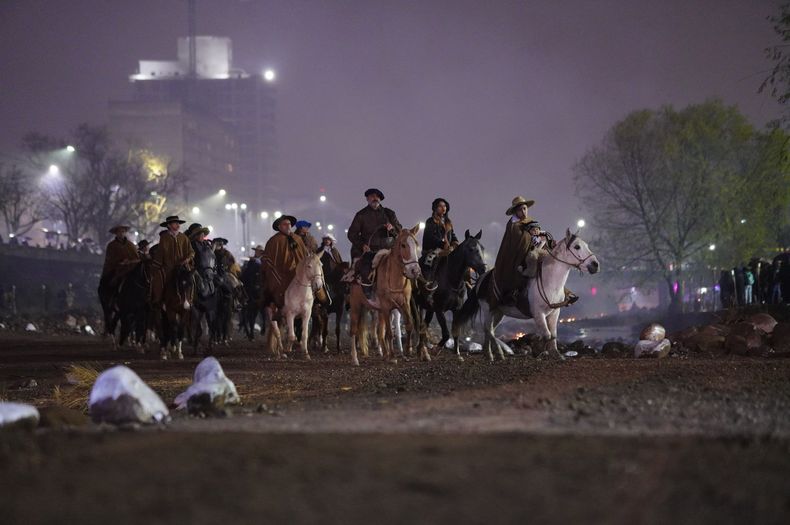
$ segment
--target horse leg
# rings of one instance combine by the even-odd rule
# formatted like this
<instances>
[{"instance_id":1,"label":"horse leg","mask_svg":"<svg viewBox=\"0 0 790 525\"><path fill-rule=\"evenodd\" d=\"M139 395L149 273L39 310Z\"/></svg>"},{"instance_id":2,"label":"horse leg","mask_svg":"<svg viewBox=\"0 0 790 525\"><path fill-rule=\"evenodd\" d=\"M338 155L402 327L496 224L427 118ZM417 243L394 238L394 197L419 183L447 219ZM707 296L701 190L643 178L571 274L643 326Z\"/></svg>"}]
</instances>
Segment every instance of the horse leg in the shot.
<instances>
[{"instance_id":1,"label":"horse leg","mask_svg":"<svg viewBox=\"0 0 790 525\"><path fill-rule=\"evenodd\" d=\"M547 326L549 330L549 335L550 339L547 343L549 354L556 359L564 360L564 356L559 351L557 345L557 326L559 318L560 309L554 309L547 315Z\"/></svg>"},{"instance_id":2,"label":"horse leg","mask_svg":"<svg viewBox=\"0 0 790 525\"><path fill-rule=\"evenodd\" d=\"M361 314L365 315L361 310L361 306L351 301L349 329L351 341L351 360L353 366L359 366L359 362L357 354L357 343L360 339L361 325Z\"/></svg>"},{"instance_id":3,"label":"horse leg","mask_svg":"<svg viewBox=\"0 0 790 525\"><path fill-rule=\"evenodd\" d=\"M335 327L336 343L336 353L339 355L341 352L341 331L342 321L344 313L344 305L341 301L340 305L335 313L336 319Z\"/></svg>"},{"instance_id":4,"label":"horse leg","mask_svg":"<svg viewBox=\"0 0 790 525\"><path fill-rule=\"evenodd\" d=\"M497 310L492 313L492 332L494 335L494 339L493 339L496 344L500 360L504 360L505 356L504 353L506 352L510 355L514 353L507 344L503 341L496 337L495 332L496 329L501 322L505 315L498 310Z\"/></svg>"},{"instance_id":5,"label":"horse leg","mask_svg":"<svg viewBox=\"0 0 790 525\"><path fill-rule=\"evenodd\" d=\"M402 317L400 311L396 308L392 313L392 323L394 334L394 339L398 353L402 357L404 357L403 344L402 338L403 336L401 328L401 323Z\"/></svg>"},{"instance_id":6,"label":"horse leg","mask_svg":"<svg viewBox=\"0 0 790 525\"><path fill-rule=\"evenodd\" d=\"M390 322L390 317L389 313L385 314L384 311L378 311L378 327L377 332L379 340L379 344L382 348L382 358L391 362L396 362L396 359L394 355L392 341L392 330Z\"/></svg>"},{"instance_id":7,"label":"horse leg","mask_svg":"<svg viewBox=\"0 0 790 525\"><path fill-rule=\"evenodd\" d=\"M442 311L436 311L436 317L441 329L442 333L442 337L439 343L435 346L434 350L437 352L441 352L444 348L446 344L450 337L450 334L445 313ZM462 363L463 359L458 352L457 357ZM455 341L454 344L455 347Z\"/></svg>"},{"instance_id":8,"label":"horse leg","mask_svg":"<svg viewBox=\"0 0 790 525\"><path fill-rule=\"evenodd\" d=\"M308 349L308 342L309 324L311 317L311 308L304 308L302 315L302 328L301 333L300 344L303 348L304 354L306 360L311 360L311 358Z\"/></svg>"},{"instance_id":9,"label":"horse leg","mask_svg":"<svg viewBox=\"0 0 790 525\"><path fill-rule=\"evenodd\" d=\"M536 316L533 312L533 316L538 334L544 342L543 348L543 352L546 352L550 358L559 359L564 358L559 353L556 342L556 339L552 337L551 331L549 330L547 322L547 314L539 311Z\"/></svg>"},{"instance_id":10,"label":"horse leg","mask_svg":"<svg viewBox=\"0 0 790 525\"><path fill-rule=\"evenodd\" d=\"M287 329L287 341L285 351L288 354L290 354L293 348L293 344L296 339L294 328L294 324L295 316L293 312L288 312L285 316L286 325Z\"/></svg>"}]
</instances>

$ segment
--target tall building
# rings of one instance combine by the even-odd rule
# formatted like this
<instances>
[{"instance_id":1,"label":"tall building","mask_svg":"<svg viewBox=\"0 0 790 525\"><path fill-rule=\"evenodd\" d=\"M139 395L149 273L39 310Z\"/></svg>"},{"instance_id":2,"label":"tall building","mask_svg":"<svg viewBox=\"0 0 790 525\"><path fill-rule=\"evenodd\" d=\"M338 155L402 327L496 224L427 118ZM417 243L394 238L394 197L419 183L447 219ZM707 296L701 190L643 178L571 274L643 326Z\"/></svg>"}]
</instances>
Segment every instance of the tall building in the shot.
<instances>
[{"instance_id":1,"label":"tall building","mask_svg":"<svg viewBox=\"0 0 790 525\"><path fill-rule=\"evenodd\" d=\"M133 101L110 104L111 129L122 130L134 128L137 135L147 136L152 150L157 153L157 141L164 145L171 140L157 129L156 107L165 112L175 111L173 104L180 104L181 115L197 125L204 140L201 153L206 147L236 156L236 162L225 162L225 170L220 169L213 181L200 178L199 185L215 183L204 189L209 193L221 187L244 196L247 201L258 206L266 205L273 190L272 182L276 167L275 92L272 75L257 74L253 75L232 66L232 40L223 37L199 36L195 38L195 76L189 74L190 38L178 39L177 61L140 60L137 73L130 76L133 88ZM186 148L182 160L186 166L200 165L203 172L206 162L192 158L192 149ZM221 145L227 143L220 130L222 126L233 136L234 144L229 149ZM130 138L127 133L121 131L121 138ZM138 119L134 125L128 121L133 118ZM212 118L222 124L211 123Z\"/></svg>"}]
</instances>

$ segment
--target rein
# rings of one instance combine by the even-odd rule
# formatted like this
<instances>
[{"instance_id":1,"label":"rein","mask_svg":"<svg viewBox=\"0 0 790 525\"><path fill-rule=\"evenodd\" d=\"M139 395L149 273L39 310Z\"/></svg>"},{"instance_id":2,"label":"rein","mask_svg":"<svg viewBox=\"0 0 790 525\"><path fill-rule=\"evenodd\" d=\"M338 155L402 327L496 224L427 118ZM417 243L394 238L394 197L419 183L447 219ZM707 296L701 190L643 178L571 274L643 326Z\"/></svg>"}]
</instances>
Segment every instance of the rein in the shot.
<instances>
[{"instance_id":1,"label":"rein","mask_svg":"<svg viewBox=\"0 0 790 525\"><path fill-rule=\"evenodd\" d=\"M536 280L536 285L539 295L548 307L552 309L555 309L568 306L570 303L568 298L565 298L562 302L552 303L550 302L545 291L545 285L543 281L543 261L541 260L538 265ZM582 259L569 249L565 250L569 252L577 260L576 264L563 260L553 254L553 250L547 250L547 253L555 260L568 266L575 268L581 272L581 267L589 258L595 256L592 252L586 257Z\"/></svg>"}]
</instances>

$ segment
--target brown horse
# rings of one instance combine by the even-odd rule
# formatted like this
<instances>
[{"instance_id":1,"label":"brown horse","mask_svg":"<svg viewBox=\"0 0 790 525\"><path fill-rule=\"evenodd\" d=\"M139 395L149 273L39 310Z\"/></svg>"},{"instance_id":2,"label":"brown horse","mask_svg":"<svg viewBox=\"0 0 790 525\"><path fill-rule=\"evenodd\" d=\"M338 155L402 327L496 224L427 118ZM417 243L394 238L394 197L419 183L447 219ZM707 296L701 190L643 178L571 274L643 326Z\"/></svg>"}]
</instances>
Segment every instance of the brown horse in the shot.
<instances>
[{"instance_id":1,"label":"brown horse","mask_svg":"<svg viewBox=\"0 0 790 525\"><path fill-rule=\"evenodd\" d=\"M195 271L185 266L178 266L164 288L163 301L156 313L159 319L158 328L160 343L160 356L161 360L167 360L168 356L183 360L182 345L186 329L189 325L191 318L191 311L195 293Z\"/></svg>"},{"instance_id":2,"label":"brown horse","mask_svg":"<svg viewBox=\"0 0 790 525\"><path fill-rule=\"evenodd\" d=\"M390 320L392 312L396 310L401 313L405 321L408 340L408 353L412 352L412 335L414 324L410 308L412 291L411 280L422 276L418 261L419 245L416 236L419 229L418 225L411 229L403 229L396 238L391 249L378 252L374 260L375 275L375 297L371 302L366 298L361 286L357 281L351 285L350 300L350 334L352 341L352 364L358 367L357 344L361 343L364 349L365 318L368 308L378 312L378 340L383 349L383 357L388 360L395 361L392 345L392 328ZM420 344L421 359L430 360L427 348Z\"/></svg>"}]
</instances>

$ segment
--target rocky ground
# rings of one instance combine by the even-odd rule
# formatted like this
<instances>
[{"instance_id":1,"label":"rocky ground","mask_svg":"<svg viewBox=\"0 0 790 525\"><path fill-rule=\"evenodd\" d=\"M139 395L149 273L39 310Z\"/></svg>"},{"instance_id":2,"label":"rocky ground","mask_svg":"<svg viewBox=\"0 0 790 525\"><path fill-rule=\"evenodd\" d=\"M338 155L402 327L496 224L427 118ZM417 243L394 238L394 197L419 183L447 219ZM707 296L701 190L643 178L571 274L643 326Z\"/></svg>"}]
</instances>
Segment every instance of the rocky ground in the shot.
<instances>
[{"instance_id":1,"label":"rocky ground","mask_svg":"<svg viewBox=\"0 0 790 525\"><path fill-rule=\"evenodd\" d=\"M790 361L775 353L747 354L690 351L678 343L668 358L634 360L620 352L588 353L561 363L519 355L491 364L477 354L460 363L444 352L428 363L411 360L390 364L370 356L359 369L350 367L347 354L280 361L265 357L258 343L235 342L214 352L244 401L228 417L203 419L176 413L166 428L115 428L91 425L81 412L80 397L88 393L74 385L72 364L100 370L122 362L134 370L168 403L189 384L198 358L165 362L130 351L114 351L97 337L0 333L0 399L32 402L42 408L43 422L38 431L0 431L0 502L4 523L139 522L215 523L227 519L299 523L326 522L516 522L713 523L786 523L790 515ZM77 411L57 406L76 401Z\"/></svg>"}]
</instances>

